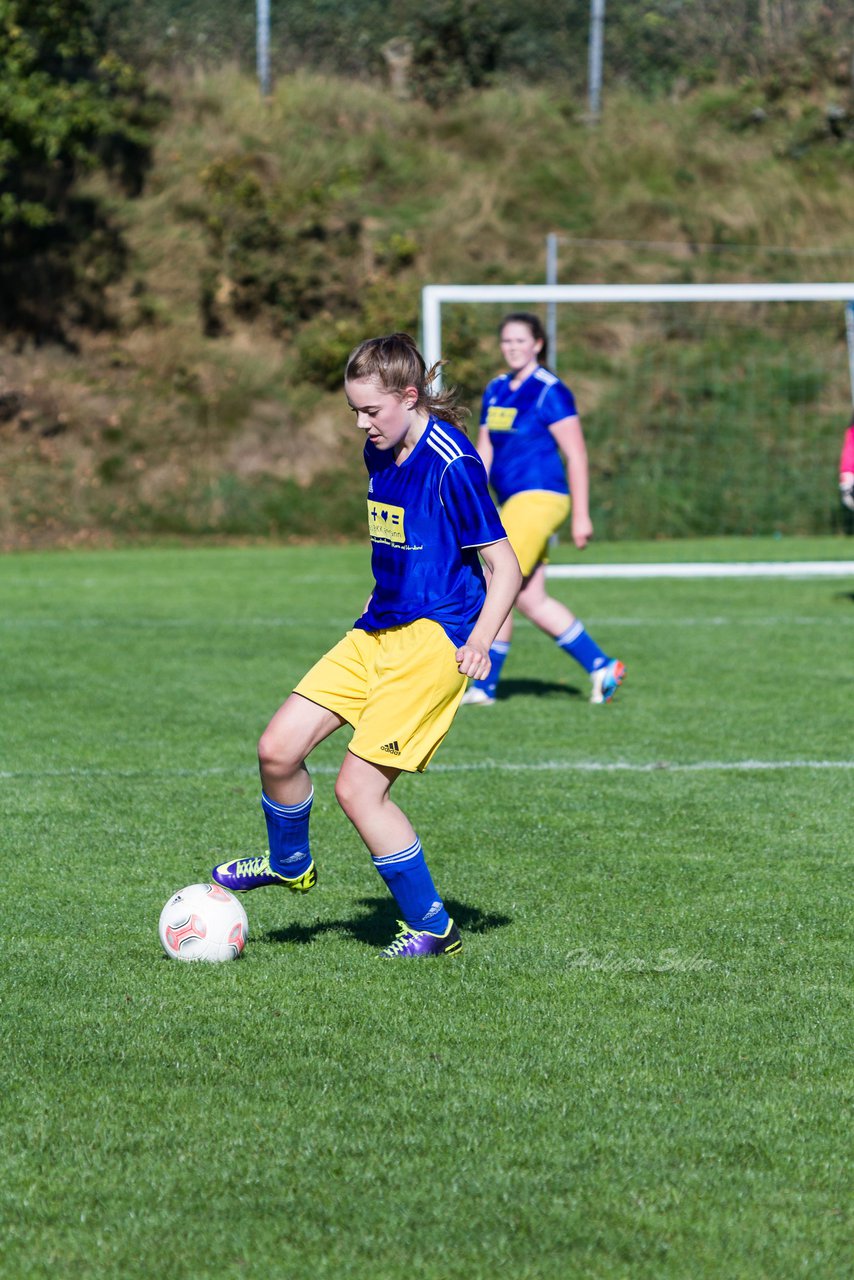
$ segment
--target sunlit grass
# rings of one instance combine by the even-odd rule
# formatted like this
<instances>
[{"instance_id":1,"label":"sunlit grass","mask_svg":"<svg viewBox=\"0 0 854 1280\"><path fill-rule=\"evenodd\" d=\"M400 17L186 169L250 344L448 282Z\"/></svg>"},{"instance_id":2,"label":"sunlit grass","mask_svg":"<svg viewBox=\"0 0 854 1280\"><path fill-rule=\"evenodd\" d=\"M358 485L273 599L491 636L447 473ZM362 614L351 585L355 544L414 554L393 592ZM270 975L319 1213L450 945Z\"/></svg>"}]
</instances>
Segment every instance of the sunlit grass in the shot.
<instances>
[{"instance_id":1,"label":"sunlit grass","mask_svg":"<svg viewBox=\"0 0 854 1280\"><path fill-rule=\"evenodd\" d=\"M846 1274L852 1173L840 1120L851 1100L845 1048L850 1017L850 655L853 617L850 581L556 581L554 587L630 672L613 705L591 708L582 672L527 626L518 627L497 706L463 711L427 776L401 779L398 788L465 939L464 954L449 963L385 964L375 954L394 929L394 906L331 794L346 735L316 752L313 837L320 884L304 901L266 890L247 898L251 938L241 961L217 967L181 965L162 956L155 929L162 902L182 884L206 879L213 862L264 843L253 748L260 728L308 664L354 619L369 583L364 548L168 550L9 556L0 562L4 688L0 807L5 877L1 1190L4 1276L146 1279L165 1268L184 1276L450 1277L769 1277ZM840 556L844 542L734 544L740 558ZM663 558L663 544L594 548L597 560ZM724 543L679 545L680 554L722 559Z\"/></svg>"}]
</instances>

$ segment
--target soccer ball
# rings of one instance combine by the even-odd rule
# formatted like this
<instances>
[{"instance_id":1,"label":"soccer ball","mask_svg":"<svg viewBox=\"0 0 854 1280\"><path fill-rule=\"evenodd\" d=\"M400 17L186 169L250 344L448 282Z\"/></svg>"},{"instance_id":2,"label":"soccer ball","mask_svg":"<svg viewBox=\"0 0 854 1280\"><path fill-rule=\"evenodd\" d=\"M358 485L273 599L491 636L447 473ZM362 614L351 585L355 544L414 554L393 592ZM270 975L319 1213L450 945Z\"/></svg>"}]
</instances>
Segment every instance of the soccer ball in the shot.
<instances>
[{"instance_id":1,"label":"soccer ball","mask_svg":"<svg viewBox=\"0 0 854 1280\"><path fill-rule=\"evenodd\" d=\"M248 938L248 919L242 904L232 893L216 883L190 885L173 895L164 906L159 919L159 937L164 950L169 957L186 961L201 960L215 963L238 958Z\"/></svg>"}]
</instances>

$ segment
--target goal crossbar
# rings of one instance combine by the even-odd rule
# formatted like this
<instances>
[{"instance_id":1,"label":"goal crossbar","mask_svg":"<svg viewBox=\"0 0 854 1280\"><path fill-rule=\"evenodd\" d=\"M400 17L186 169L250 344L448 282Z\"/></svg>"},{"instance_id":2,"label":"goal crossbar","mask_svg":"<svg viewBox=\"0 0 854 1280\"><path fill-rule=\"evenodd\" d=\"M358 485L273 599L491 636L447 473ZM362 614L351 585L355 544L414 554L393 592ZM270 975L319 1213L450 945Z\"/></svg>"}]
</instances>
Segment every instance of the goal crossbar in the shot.
<instances>
[{"instance_id":1,"label":"goal crossbar","mask_svg":"<svg viewBox=\"0 0 854 1280\"><path fill-rule=\"evenodd\" d=\"M442 342L442 306L446 303L597 303L738 302L809 302L836 301L847 303L854 301L854 282L790 283L669 284L477 285L429 284L422 288L422 349L428 369L441 360ZM435 384L441 385L440 371Z\"/></svg>"}]
</instances>

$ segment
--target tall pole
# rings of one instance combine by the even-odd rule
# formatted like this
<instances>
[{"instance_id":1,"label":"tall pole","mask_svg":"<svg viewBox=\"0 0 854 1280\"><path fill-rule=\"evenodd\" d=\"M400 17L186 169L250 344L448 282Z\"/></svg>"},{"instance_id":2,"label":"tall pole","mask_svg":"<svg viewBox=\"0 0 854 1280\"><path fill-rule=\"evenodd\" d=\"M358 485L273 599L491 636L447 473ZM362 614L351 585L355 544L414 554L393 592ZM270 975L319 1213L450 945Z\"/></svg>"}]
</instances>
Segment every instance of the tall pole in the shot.
<instances>
[{"instance_id":1,"label":"tall pole","mask_svg":"<svg viewBox=\"0 0 854 1280\"><path fill-rule=\"evenodd\" d=\"M845 311L848 352L850 385L851 386L852 404L854 404L854 302L849 301L846 305Z\"/></svg>"},{"instance_id":2,"label":"tall pole","mask_svg":"<svg viewBox=\"0 0 854 1280\"><path fill-rule=\"evenodd\" d=\"M589 43L588 120L594 124L599 120L601 101L603 47L603 32L605 9L605 0L591 0Z\"/></svg>"},{"instance_id":3,"label":"tall pole","mask_svg":"<svg viewBox=\"0 0 854 1280\"><path fill-rule=\"evenodd\" d=\"M548 357L550 369L556 370L557 332L557 304L550 301L547 305L547 313L546 332L548 344ZM546 235L546 285L558 284L558 234L551 232Z\"/></svg>"},{"instance_id":4,"label":"tall pole","mask_svg":"<svg viewBox=\"0 0 854 1280\"><path fill-rule=\"evenodd\" d=\"M268 97L270 91L269 49L270 15L270 0L256 0L256 54L257 74L261 93L264 98Z\"/></svg>"}]
</instances>

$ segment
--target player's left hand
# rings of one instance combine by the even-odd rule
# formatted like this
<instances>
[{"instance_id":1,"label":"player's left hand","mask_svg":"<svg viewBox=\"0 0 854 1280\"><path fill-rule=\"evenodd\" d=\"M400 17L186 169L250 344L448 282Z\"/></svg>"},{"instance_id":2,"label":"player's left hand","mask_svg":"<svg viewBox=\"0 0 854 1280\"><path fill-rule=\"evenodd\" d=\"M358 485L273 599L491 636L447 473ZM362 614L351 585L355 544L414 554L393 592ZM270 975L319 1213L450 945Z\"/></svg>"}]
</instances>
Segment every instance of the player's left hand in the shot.
<instances>
[{"instance_id":1,"label":"player's left hand","mask_svg":"<svg viewBox=\"0 0 854 1280\"><path fill-rule=\"evenodd\" d=\"M470 641L456 650L455 656L460 673L475 680L484 680L491 670L491 662L488 652L476 645L472 645Z\"/></svg>"}]
</instances>

